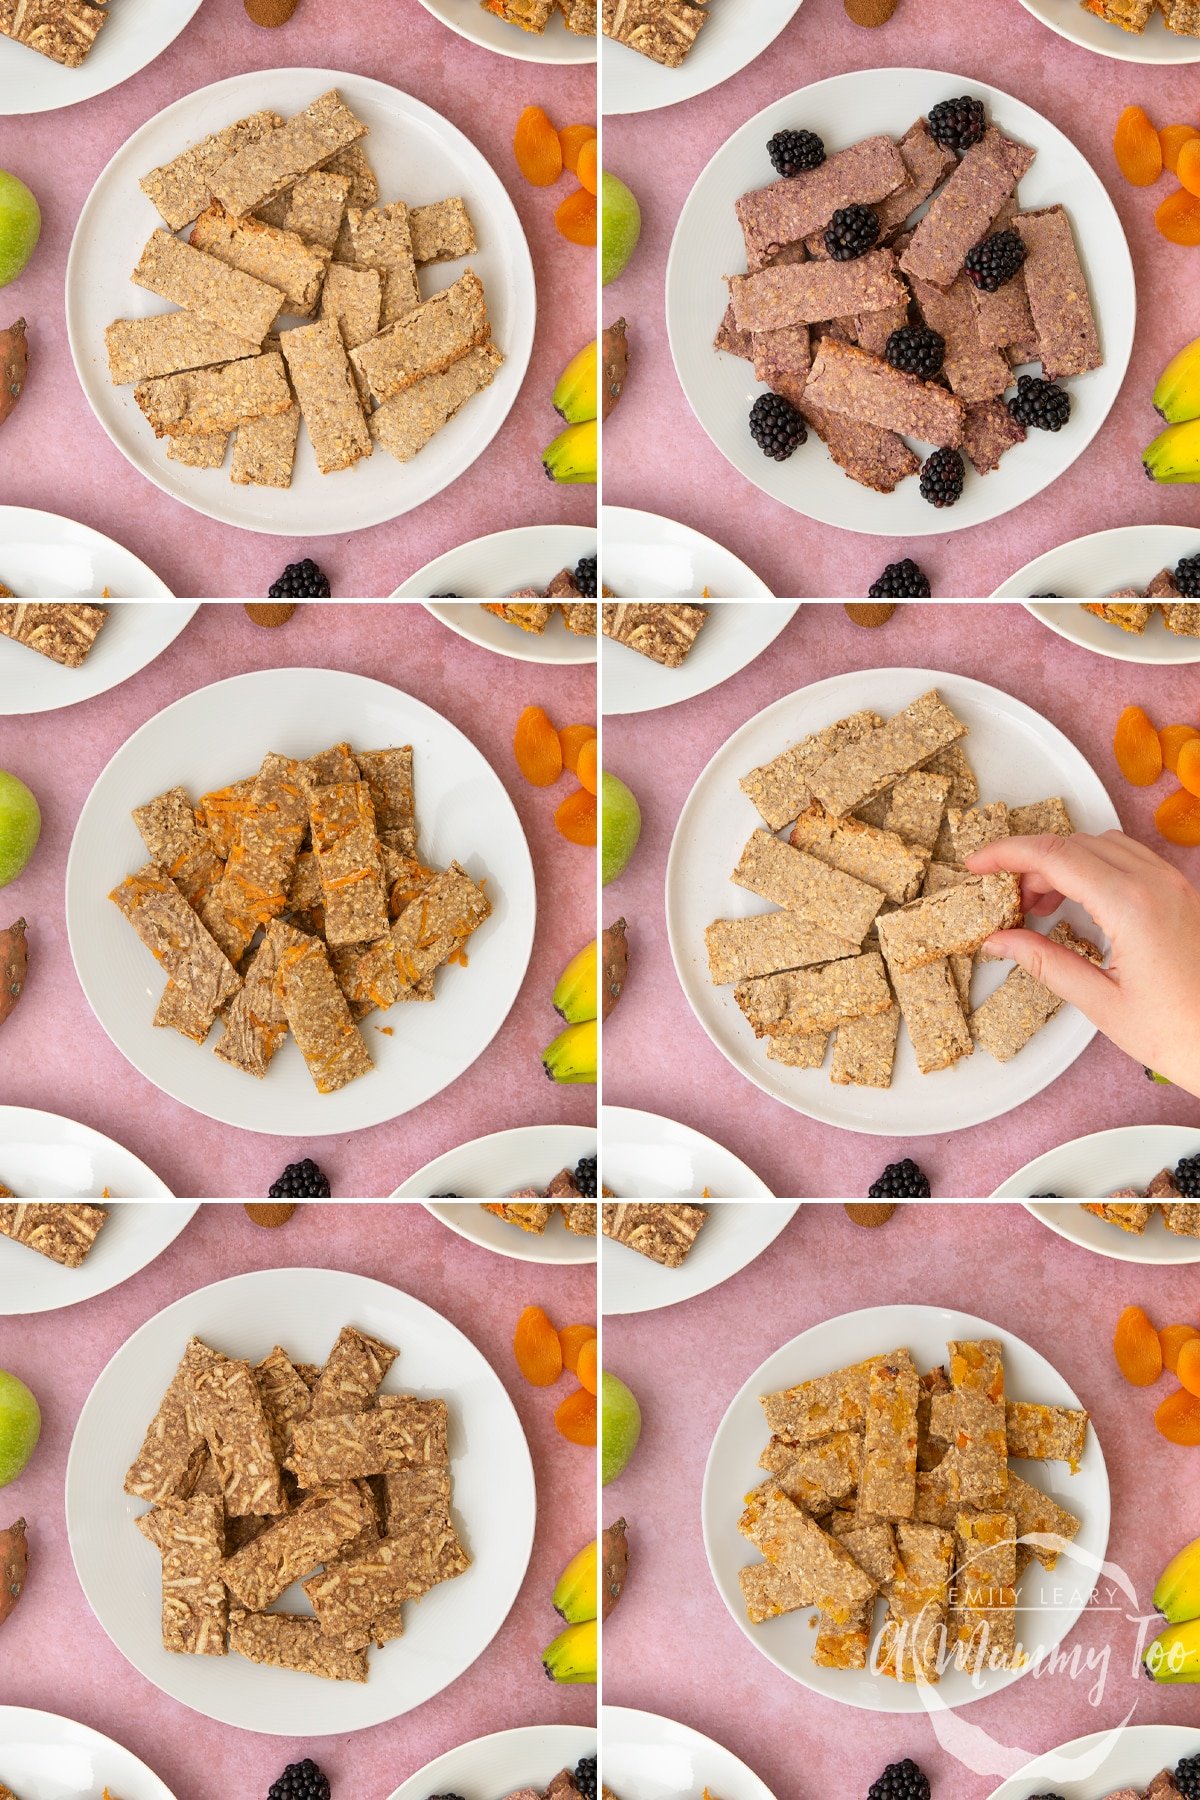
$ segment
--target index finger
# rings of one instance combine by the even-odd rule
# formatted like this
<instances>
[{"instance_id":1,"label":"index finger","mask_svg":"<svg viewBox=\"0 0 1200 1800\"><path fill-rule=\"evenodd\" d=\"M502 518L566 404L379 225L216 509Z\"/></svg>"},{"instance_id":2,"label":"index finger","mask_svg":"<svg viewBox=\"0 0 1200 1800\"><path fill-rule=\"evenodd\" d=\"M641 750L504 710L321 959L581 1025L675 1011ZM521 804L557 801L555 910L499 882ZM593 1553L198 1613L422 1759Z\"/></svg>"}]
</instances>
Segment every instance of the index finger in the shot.
<instances>
[{"instance_id":1,"label":"index finger","mask_svg":"<svg viewBox=\"0 0 1200 1800\"><path fill-rule=\"evenodd\" d=\"M997 839L966 859L971 873L982 874L1005 871L1032 878L1030 885L1036 889L1039 902L1057 895L1079 902L1096 918L1111 894L1113 879L1123 864L1116 844L1077 833L1069 837L1050 835Z\"/></svg>"}]
</instances>

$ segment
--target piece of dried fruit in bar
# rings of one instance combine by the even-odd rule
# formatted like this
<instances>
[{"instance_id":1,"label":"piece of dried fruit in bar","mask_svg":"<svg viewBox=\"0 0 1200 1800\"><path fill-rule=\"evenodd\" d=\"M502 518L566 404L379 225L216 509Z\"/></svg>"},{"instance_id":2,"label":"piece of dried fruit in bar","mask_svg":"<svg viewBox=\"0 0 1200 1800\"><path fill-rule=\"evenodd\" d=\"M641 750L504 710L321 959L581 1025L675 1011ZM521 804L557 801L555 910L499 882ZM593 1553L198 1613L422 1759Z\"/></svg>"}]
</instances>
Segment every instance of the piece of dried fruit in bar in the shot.
<instances>
[{"instance_id":1,"label":"piece of dried fruit in bar","mask_svg":"<svg viewBox=\"0 0 1200 1800\"><path fill-rule=\"evenodd\" d=\"M1176 1374L1179 1354L1184 1344L1194 1340L1200 1341L1200 1330L1188 1324L1174 1324L1160 1329L1159 1333L1164 1368L1171 1374Z\"/></svg>"},{"instance_id":2,"label":"piece of dried fruit in bar","mask_svg":"<svg viewBox=\"0 0 1200 1800\"><path fill-rule=\"evenodd\" d=\"M1163 764L1162 745L1157 731L1142 708L1132 704L1123 710L1117 723L1113 745L1115 759L1121 772L1130 783L1137 786L1150 786L1161 777Z\"/></svg>"},{"instance_id":3,"label":"piece of dried fruit in bar","mask_svg":"<svg viewBox=\"0 0 1200 1800\"><path fill-rule=\"evenodd\" d=\"M597 242L597 198L582 186L561 201L555 212L555 224L560 233L571 242L584 247L595 246Z\"/></svg>"},{"instance_id":4,"label":"piece of dried fruit in bar","mask_svg":"<svg viewBox=\"0 0 1200 1800\"><path fill-rule=\"evenodd\" d=\"M555 1412L555 1424L560 1433L572 1443L583 1446L595 1446L597 1441L597 1398L581 1387L561 1401Z\"/></svg>"},{"instance_id":5,"label":"piece of dried fruit in bar","mask_svg":"<svg viewBox=\"0 0 1200 1800\"><path fill-rule=\"evenodd\" d=\"M595 847L597 840L597 798L581 786L564 799L556 808L554 816L557 829L569 842L586 847Z\"/></svg>"},{"instance_id":6,"label":"piece of dried fruit in bar","mask_svg":"<svg viewBox=\"0 0 1200 1800\"><path fill-rule=\"evenodd\" d=\"M579 154L583 146L589 141L595 141L597 134L595 126L580 124L573 124L559 130L558 134L561 148L563 168L572 174L576 173Z\"/></svg>"},{"instance_id":7,"label":"piece of dried fruit in bar","mask_svg":"<svg viewBox=\"0 0 1200 1800\"><path fill-rule=\"evenodd\" d=\"M1182 724L1174 724L1160 729L1159 734L1164 767L1172 774L1177 774L1177 761L1180 750L1184 744L1192 740L1200 741L1200 730L1190 725Z\"/></svg>"},{"instance_id":8,"label":"piece of dried fruit in bar","mask_svg":"<svg viewBox=\"0 0 1200 1800\"><path fill-rule=\"evenodd\" d=\"M563 151L558 132L543 109L535 105L528 105L518 119L513 142L514 153L521 173L530 184L537 186L551 186L561 177L563 166Z\"/></svg>"},{"instance_id":9,"label":"piece of dried fruit in bar","mask_svg":"<svg viewBox=\"0 0 1200 1800\"><path fill-rule=\"evenodd\" d=\"M563 1367L572 1374L576 1374L579 1354L584 1344L595 1338L597 1334L594 1326L583 1324L573 1324L559 1330Z\"/></svg>"},{"instance_id":10,"label":"piece of dried fruit in bar","mask_svg":"<svg viewBox=\"0 0 1200 1800\"><path fill-rule=\"evenodd\" d=\"M1161 1376L1163 1367L1163 1352L1158 1333L1143 1309L1134 1304L1125 1308L1118 1320L1114 1335L1114 1354L1122 1376L1132 1385L1140 1387L1153 1385Z\"/></svg>"},{"instance_id":11,"label":"piece of dried fruit in bar","mask_svg":"<svg viewBox=\"0 0 1200 1800\"><path fill-rule=\"evenodd\" d=\"M1181 247L1195 247L1200 245L1200 199L1181 187L1161 201L1154 214L1157 230L1170 242Z\"/></svg>"},{"instance_id":12,"label":"piece of dried fruit in bar","mask_svg":"<svg viewBox=\"0 0 1200 1800\"><path fill-rule=\"evenodd\" d=\"M1120 172L1129 183L1136 186L1149 186L1160 178L1163 166L1163 151L1158 132L1141 106L1130 105L1123 110L1118 119L1114 134L1113 149Z\"/></svg>"},{"instance_id":13,"label":"piece of dried fruit in bar","mask_svg":"<svg viewBox=\"0 0 1200 1800\"><path fill-rule=\"evenodd\" d=\"M562 762L564 769L575 775L577 770L577 761L580 751L585 743L596 738L596 730L594 726L579 724L575 724L559 729L559 737L562 750Z\"/></svg>"},{"instance_id":14,"label":"piece of dried fruit in bar","mask_svg":"<svg viewBox=\"0 0 1200 1800\"><path fill-rule=\"evenodd\" d=\"M1181 1388L1165 1398L1156 1409L1154 1417L1156 1428L1171 1443L1184 1447L1200 1447L1200 1399Z\"/></svg>"},{"instance_id":15,"label":"piece of dried fruit in bar","mask_svg":"<svg viewBox=\"0 0 1200 1800\"><path fill-rule=\"evenodd\" d=\"M551 786L561 777L563 765L562 749L559 734L541 706L531 705L522 710L514 734L514 754L521 773L530 784L537 786Z\"/></svg>"},{"instance_id":16,"label":"piece of dried fruit in bar","mask_svg":"<svg viewBox=\"0 0 1200 1800\"><path fill-rule=\"evenodd\" d=\"M514 1336L514 1352L519 1369L526 1380L536 1386L551 1386L561 1377L563 1366L563 1354L558 1332L543 1309L533 1304L525 1308L519 1318Z\"/></svg>"},{"instance_id":17,"label":"piece of dried fruit in bar","mask_svg":"<svg viewBox=\"0 0 1200 1800\"><path fill-rule=\"evenodd\" d=\"M1193 848L1200 847L1200 799L1181 787L1161 802L1154 815L1156 828L1167 841L1179 847Z\"/></svg>"}]
</instances>

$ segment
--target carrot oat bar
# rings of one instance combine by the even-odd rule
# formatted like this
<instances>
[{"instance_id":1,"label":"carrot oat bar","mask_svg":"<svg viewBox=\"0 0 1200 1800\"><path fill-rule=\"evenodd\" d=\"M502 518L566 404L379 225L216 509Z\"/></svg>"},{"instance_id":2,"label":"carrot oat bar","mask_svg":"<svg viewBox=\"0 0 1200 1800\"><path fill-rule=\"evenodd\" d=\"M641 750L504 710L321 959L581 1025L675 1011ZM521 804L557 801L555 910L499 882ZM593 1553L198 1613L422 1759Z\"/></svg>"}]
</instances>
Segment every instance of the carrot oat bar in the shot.
<instances>
[{"instance_id":1,"label":"carrot oat bar","mask_svg":"<svg viewBox=\"0 0 1200 1800\"><path fill-rule=\"evenodd\" d=\"M168 875L153 862L123 880L108 896L130 921L145 946L163 967L179 995L196 1015L210 1023L221 1006L241 987L241 977Z\"/></svg>"},{"instance_id":2,"label":"carrot oat bar","mask_svg":"<svg viewBox=\"0 0 1200 1800\"><path fill-rule=\"evenodd\" d=\"M224 1542L224 1523L220 1498L196 1494L189 1499L168 1499L134 1521L144 1535L162 1554L162 1640L164 1649L177 1653L200 1655L226 1655L227 1596L221 1570Z\"/></svg>"},{"instance_id":3,"label":"carrot oat bar","mask_svg":"<svg viewBox=\"0 0 1200 1800\"><path fill-rule=\"evenodd\" d=\"M483 287L473 270L469 269L451 286L409 311L377 336L351 353L352 364L364 375L375 399L382 403L427 376L439 374L471 350L484 345L491 335Z\"/></svg>"},{"instance_id":4,"label":"carrot oat bar","mask_svg":"<svg viewBox=\"0 0 1200 1800\"><path fill-rule=\"evenodd\" d=\"M243 948L249 944L258 926L265 926L283 912L308 818L307 800L299 779L300 766L295 760L270 753L264 759L247 807L241 812L238 834L230 849L218 897L244 937Z\"/></svg>"},{"instance_id":5,"label":"carrot oat bar","mask_svg":"<svg viewBox=\"0 0 1200 1800\"><path fill-rule=\"evenodd\" d=\"M812 795L832 814L844 816L966 734L967 729L942 702L936 690L929 690L869 735L843 745L816 769L811 780Z\"/></svg>"},{"instance_id":6,"label":"carrot oat bar","mask_svg":"<svg viewBox=\"0 0 1200 1800\"><path fill-rule=\"evenodd\" d=\"M108 1216L107 1208L83 1203L51 1203L17 1202L11 1205L0 1205L0 1234L67 1268L78 1269L90 1253Z\"/></svg>"},{"instance_id":7,"label":"carrot oat bar","mask_svg":"<svg viewBox=\"0 0 1200 1800\"><path fill-rule=\"evenodd\" d=\"M230 431L249 420L284 413L291 407L292 397L278 352L269 352L214 367L157 378L136 385L134 392L135 402L146 417L156 437L177 437Z\"/></svg>"},{"instance_id":8,"label":"carrot oat bar","mask_svg":"<svg viewBox=\"0 0 1200 1800\"><path fill-rule=\"evenodd\" d=\"M832 923L838 937L849 941L855 949L877 916L883 899L882 891L801 848L787 845L760 828L751 835L730 877L735 884L783 908L803 923L827 930Z\"/></svg>"},{"instance_id":9,"label":"carrot oat bar","mask_svg":"<svg viewBox=\"0 0 1200 1800\"><path fill-rule=\"evenodd\" d=\"M746 918L716 921L705 929L710 979L714 985L726 985L760 976L853 956L858 951L858 942L842 939L824 927L811 924L785 910Z\"/></svg>"},{"instance_id":10,"label":"carrot oat bar","mask_svg":"<svg viewBox=\"0 0 1200 1800\"><path fill-rule=\"evenodd\" d=\"M354 1022L330 966L324 946L319 940L308 938L302 947L288 947L281 953L276 978L276 992L280 996L289 1025L319 1093L333 1093L374 1068L364 1039Z\"/></svg>"},{"instance_id":11,"label":"carrot oat bar","mask_svg":"<svg viewBox=\"0 0 1200 1800\"><path fill-rule=\"evenodd\" d=\"M791 746L770 762L751 771L738 782L771 830L776 831L795 820L812 802L810 781L816 771L840 749L860 741L880 728L884 721L876 712L864 710L837 721Z\"/></svg>"},{"instance_id":12,"label":"carrot oat bar","mask_svg":"<svg viewBox=\"0 0 1200 1800\"><path fill-rule=\"evenodd\" d=\"M371 437L357 392L338 323L334 317L325 317L314 324L281 333L281 346L320 471L325 474L348 468L371 452Z\"/></svg>"},{"instance_id":13,"label":"carrot oat bar","mask_svg":"<svg viewBox=\"0 0 1200 1800\"><path fill-rule=\"evenodd\" d=\"M405 907L383 943L373 948L360 965L360 982L365 994L385 1010L461 950L471 934L487 919L492 909L485 892L454 862Z\"/></svg>"},{"instance_id":14,"label":"carrot oat bar","mask_svg":"<svg viewBox=\"0 0 1200 1800\"><path fill-rule=\"evenodd\" d=\"M413 259L418 266L449 260L456 260L474 253L477 249L475 233L465 202L459 197L451 197L409 210L408 221Z\"/></svg>"},{"instance_id":15,"label":"carrot oat bar","mask_svg":"<svg viewBox=\"0 0 1200 1800\"><path fill-rule=\"evenodd\" d=\"M295 232L274 228L258 219L234 217L215 202L196 220L187 243L228 266L269 285L283 295L280 311L301 316L311 315L316 308L329 260L328 252L307 242Z\"/></svg>"},{"instance_id":16,"label":"carrot oat bar","mask_svg":"<svg viewBox=\"0 0 1200 1800\"><path fill-rule=\"evenodd\" d=\"M385 206L368 209L349 208L346 219L349 242L349 260L355 267L373 269L380 273L383 282L381 325L387 327L420 306L422 302L416 276L416 265L407 207L402 200Z\"/></svg>"},{"instance_id":17,"label":"carrot oat bar","mask_svg":"<svg viewBox=\"0 0 1200 1800\"><path fill-rule=\"evenodd\" d=\"M646 1204L619 1202L601 1207L601 1226L603 1235L668 1268L679 1268L690 1253L708 1216L707 1208L681 1203Z\"/></svg>"},{"instance_id":18,"label":"carrot oat bar","mask_svg":"<svg viewBox=\"0 0 1200 1800\"><path fill-rule=\"evenodd\" d=\"M212 198L210 182L212 175L236 150L260 141L284 123L275 112L264 110L246 117L199 141L167 163L153 170L139 182L140 187L155 206L172 232L179 231L205 210Z\"/></svg>"},{"instance_id":19,"label":"carrot oat bar","mask_svg":"<svg viewBox=\"0 0 1200 1800\"><path fill-rule=\"evenodd\" d=\"M337 1636L327 1633L316 1618L282 1613L254 1614L233 1606L229 1612L229 1645L242 1657L253 1663L321 1676L331 1679L364 1682L368 1679L368 1663L365 1647L349 1648Z\"/></svg>"},{"instance_id":20,"label":"carrot oat bar","mask_svg":"<svg viewBox=\"0 0 1200 1800\"><path fill-rule=\"evenodd\" d=\"M303 950L308 940L302 933L280 919L272 920L246 971L243 985L224 1015L224 1032L213 1053L232 1066L262 1079L288 1031L287 1016L275 985L281 958L287 950Z\"/></svg>"},{"instance_id":21,"label":"carrot oat bar","mask_svg":"<svg viewBox=\"0 0 1200 1800\"><path fill-rule=\"evenodd\" d=\"M1001 984L971 1015L970 1026L974 1041L1002 1063L1011 1060L1063 1005L1063 999L1019 967L1014 967ZM1049 932L1050 941L1063 945L1099 967L1104 955L1094 943L1076 935L1064 920Z\"/></svg>"},{"instance_id":22,"label":"carrot oat bar","mask_svg":"<svg viewBox=\"0 0 1200 1800\"><path fill-rule=\"evenodd\" d=\"M365 780L316 788L309 796L314 851L321 879L325 919L325 938L328 946L376 941L387 936L390 924L371 790Z\"/></svg>"},{"instance_id":23,"label":"carrot oat bar","mask_svg":"<svg viewBox=\"0 0 1200 1800\"><path fill-rule=\"evenodd\" d=\"M329 162L332 157L366 134L367 129L343 103L336 90L330 90L261 141L244 143L210 175L210 191L228 212L239 216L255 210L314 168Z\"/></svg>"},{"instance_id":24,"label":"carrot oat bar","mask_svg":"<svg viewBox=\"0 0 1200 1800\"><path fill-rule=\"evenodd\" d=\"M84 603L41 603L17 602L11 605L0 605L0 634L68 668L79 668L87 658L108 616L108 608Z\"/></svg>"},{"instance_id":25,"label":"carrot oat bar","mask_svg":"<svg viewBox=\"0 0 1200 1800\"><path fill-rule=\"evenodd\" d=\"M417 841L413 780L413 753L411 745L360 752L357 760L362 779L369 789L374 811L375 824L381 844L407 858L415 857Z\"/></svg>"},{"instance_id":26,"label":"carrot oat bar","mask_svg":"<svg viewBox=\"0 0 1200 1800\"><path fill-rule=\"evenodd\" d=\"M489 387L505 358L490 340L460 357L441 373L425 376L378 406L369 418L370 437L400 462L411 460L474 395ZM350 358L358 370L357 351Z\"/></svg>"},{"instance_id":27,"label":"carrot oat bar","mask_svg":"<svg viewBox=\"0 0 1200 1800\"><path fill-rule=\"evenodd\" d=\"M799 817L787 841L798 850L871 887L887 900L899 904L917 895L925 871L926 857L922 850L902 838L897 832L868 825L856 817L839 818L825 811L819 802L813 802Z\"/></svg>"}]
</instances>

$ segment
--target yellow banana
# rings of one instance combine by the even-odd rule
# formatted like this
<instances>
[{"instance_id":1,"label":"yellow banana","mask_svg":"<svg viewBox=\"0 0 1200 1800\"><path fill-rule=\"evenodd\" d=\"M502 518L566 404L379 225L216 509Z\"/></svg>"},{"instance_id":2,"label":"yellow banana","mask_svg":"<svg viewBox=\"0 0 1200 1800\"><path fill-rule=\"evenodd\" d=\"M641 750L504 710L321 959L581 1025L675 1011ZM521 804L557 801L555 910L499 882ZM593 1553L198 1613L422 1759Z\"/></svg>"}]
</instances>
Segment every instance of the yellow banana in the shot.
<instances>
[{"instance_id":1,"label":"yellow banana","mask_svg":"<svg viewBox=\"0 0 1200 1800\"><path fill-rule=\"evenodd\" d=\"M595 483L597 479L598 459L598 426L594 416L590 420L569 425L547 448L541 457L547 476L559 483Z\"/></svg>"},{"instance_id":2,"label":"yellow banana","mask_svg":"<svg viewBox=\"0 0 1200 1800\"><path fill-rule=\"evenodd\" d=\"M560 1683L595 1683L597 1678L598 1622L594 1619L570 1625L548 1646L542 1657L543 1666L549 1678Z\"/></svg>"},{"instance_id":3,"label":"yellow banana","mask_svg":"<svg viewBox=\"0 0 1200 1800\"><path fill-rule=\"evenodd\" d=\"M1148 447L1143 454L1143 465L1146 472L1154 481L1161 483L1189 483L1200 482L1200 417L1189 421L1169 425Z\"/></svg>"},{"instance_id":4,"label":"yellow banana","mask_svg":"<svg viewBox=\"0 0 1200 1800\"><path fill-rule=\"evenodd\" d=\"M1200 417L1200 337L1182 348L1171 360L1161 374L1152 397L1155 408L1168 423L1186 422Z\"/></svg>"},{"instance_id":5,"label":"yellow banana","mask_svg":"<svg viewBox=\"0 0 1200 1800\"><path fill-rule=\"evenodd\" d=\"M593 339L574 356L563 371L553 393L552 402L555 409L568 424L584 423L596 419L598 410L598 380L599 356L597 340Z\"/></svg>"},{"instance_id":6,"label":"yellow banana","mask_svg":"<svg viewBox=\"0 0 1200 1800\"><path fill-rule=\"evenodd\" d=\"M1145 1669L1155 1682L1162 1684L1200 1683L1200 1619L1194 1619L1184 1623L1172 1625L1149 1645L1143 1659Z\"/></svg>"},{"instance_id":7,"label":"yellow banana","mask_svg":"<svg viewBox=\"0 0 1200 1800\"><path fill-rule=\"evenodd\" d=\"M1163 1572L1153 1593L1153 1604L1169 1623L1178 1624L1200 1619L1200 1539L1196 1539L1178 1552Z\"/></svg>"},{"instance_id":8,"label":"yellow banana","mask_svg":"<svg viewBox=\"0 0 1200 1800\"><path fill-rule=\"evenodd\" d=\"M598 1044L598 1026L594 1018L588 1021L571 1024L555 1039L543 1054L542 1061L547 1074L558 1083L595 1083L597 1078Z\"/></svg>"},{"instance_id":9,"label":"yellow banana","mask_svg":"<svg viewBox=\"0 0 1200 1800\"><path fill-rule=\"evenodd\" d=\"M594 1620L598 1611L598 1583L599 1553L597 1540L593 1539L572 1558L560 1577L552 1598L555 1609L568 1624L579 1624Z\"/></svg>"},{"instance_id":10,"label":"yellow banana","mask_svg":"<svg viewBox=\"0 0 1200 1800\"><path fill-rule=\"evenodd\" d=\"M583 1023L596 1018L598 1010L598 971L599 953L597 940L593 939L573 957L561 974L552 997L552 1005L567 1024Z\"/></svg>"}]
</instances>

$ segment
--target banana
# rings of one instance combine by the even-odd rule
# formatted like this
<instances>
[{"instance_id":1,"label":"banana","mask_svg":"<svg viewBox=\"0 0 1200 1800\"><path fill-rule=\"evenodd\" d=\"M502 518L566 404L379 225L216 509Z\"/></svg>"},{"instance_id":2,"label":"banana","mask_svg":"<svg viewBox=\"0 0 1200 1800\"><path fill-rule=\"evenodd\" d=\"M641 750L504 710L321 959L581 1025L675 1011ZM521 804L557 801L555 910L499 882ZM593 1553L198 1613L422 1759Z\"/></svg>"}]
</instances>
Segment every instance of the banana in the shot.
<instances>
[{"instance_id":1,"label":"banana","mask_svg":"<svg viewBox=\"0 0 1200 1800\"><path fill-rule=\"evenodd\" d=\"M599 357L597 340L593 339L573 357L561 374L552 397L552 403L555 409L568 424L584 423L596 419L598 410L598 377Z\"/></svg>"},{"instance_id":2,"label":"banana","mask_svg":"<svg viewBox=\"0 0 1200 1800\"><path fill-rule=\"evenodd\" d=\"M1153 1593L1153 1604L1170 1624L1179 1624L1200 1619L1200 1539L1196 1539L1178 1552L1163 1572Z\"/></svg>"},{"instance_id":3,"label":"banana","mask_svg":"<svg viewBox=\"0 0 1200 1800\"><path fill-rule=\"evenodd\" d=\"M597 1079L598 1047L598 1025L594 1019L568 1025L543 1053L542 1062L548 1076L558 1083L595 1083Z\"/></svg>"},{"instance_id":4,"label":"banana","mask_svg":"<svg viewBox=\"0 0 1200 1800\"><path fill-rule=\"evenodd\" d=\"M561 974L552 997L552 1005L567 1024L582 1023L596 1019L598 1010L598 942L594 939L573 957Z\"/></svg>"},{"instance_id":5,"label":"banana","mask_svg":"<svg viewBox=\"0 0 1200 1800\"><path fill-rule=\"evenodd\" d=\"M1186 422L1200 417L1200 337L1182 348L1171 360L1161 374L1152 397L1155 408L1168 423Z\"/></svg>"},{"instance_id":6,"label":"banana","mask_svg":"<svg viewBox=\"0 0 1200 1800\"><path fill-rule=\"evenodd\" d=\"M598 426L594 416L590 420L569 425L547 448L542 457L543 467L550 478L560 483L595 483L597 479L598 461Z\"/></svg>"},{"instance_id":7,"label":"banana","mask_svg":"<svg viewBox=\"0 0 1200 1800\"><path fill-rule=\"evenodd\" d=\"M1192 483L1200 481L1200 418L1169 425L1147 448L1142 457L1144 470L1155 481L1161 483Z\"/></svg>"},{"instance_id":8,"label":"banana","mask_svg":"<svg viewBox=\"0 0 1200 1800\"><path fill-rule=\"evenodd\" d=\"M560 1577L552 1597L554 1608L568 1624L578 1624L596 1620L598 1609L598 1579L599 1559L598 1542L594 1539L572 1558Z\"/></svg>"},{"instance_id":9,"label":"banana","mask_svg":"<svg viewBox=\"0 0 1200 1800\"><path fill-rule=\"evenodd\" d=\"M560 1683L596 1683L597 1677L598 1625L594 1619L570 1625L548 1646L542 1657L543 1666L549 1678Z\"/></svg>"},{"instance_id":10,"label":"banana","mask_svg":"<svg viewBox=\"0 0 1200 1800\"><path fill-rule=\"evenodd\" d=\"M1184 1623L1172 1625L1150 1644L1144 1655L1143 1662L1146 1671L1155 1682L1162 1684L1200 1683L1200 1619L1194 1619Z\"/></svg>"}]
</instances>

